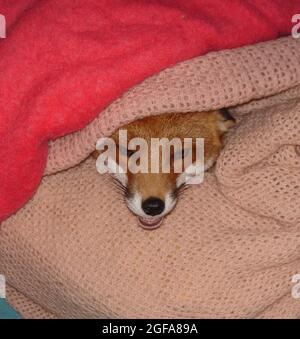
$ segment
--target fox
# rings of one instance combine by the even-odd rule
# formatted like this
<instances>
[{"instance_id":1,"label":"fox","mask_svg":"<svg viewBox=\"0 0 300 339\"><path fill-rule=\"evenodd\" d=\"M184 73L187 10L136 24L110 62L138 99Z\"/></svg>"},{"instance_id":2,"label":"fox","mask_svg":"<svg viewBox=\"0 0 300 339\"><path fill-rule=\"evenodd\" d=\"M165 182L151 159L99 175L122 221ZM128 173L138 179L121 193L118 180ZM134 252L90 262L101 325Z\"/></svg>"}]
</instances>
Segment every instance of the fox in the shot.
<instances>
[{"instance_id":1,"label":"fox","mask_svg":"<svg viewBox=\"0 0 300 339\"><path fill-rule=\"evenodd\" d=\"M120 143L120 131L127 131L127 137L129 141L135 138L142 138L150 146L152 138L167 138L171 140L178 137L182 142L187 138L194 140L201 137L204 141L203 157L204 161L204 171L211 169L215 163L224 145L224 135L229 129L235 125L236 121L226 108L217 110L202 112L175 112L165 113L138 119L121 127L111 135L111 139L116 143L117 155L115 160L118 165L126 163L128 167L120 173L112 173L113 178L116 185L123 195L128 208L138 218L138 223L142 228L150 230L156 229L160 226L167 215L172 212L176 205L181 194L189 185L186 179L187 170L183 167L181 173L174 170L174 164L178 159L183 160L189 152L193 163L196 160L196 154L195 143L190 144L188 149L185 148L180 150L178 155L173 147L170 152L170 171L166 173L162 171L161 156L159 158L159 170L154 173L132 172L128 166L128 162L124 162L122 158L128 158L134 155L137 149L125 149ZM93 152L93 157L97 159L102 152L97 150ZM150 151L147 157L151 160Z\"/></svg>"}]
</instances>

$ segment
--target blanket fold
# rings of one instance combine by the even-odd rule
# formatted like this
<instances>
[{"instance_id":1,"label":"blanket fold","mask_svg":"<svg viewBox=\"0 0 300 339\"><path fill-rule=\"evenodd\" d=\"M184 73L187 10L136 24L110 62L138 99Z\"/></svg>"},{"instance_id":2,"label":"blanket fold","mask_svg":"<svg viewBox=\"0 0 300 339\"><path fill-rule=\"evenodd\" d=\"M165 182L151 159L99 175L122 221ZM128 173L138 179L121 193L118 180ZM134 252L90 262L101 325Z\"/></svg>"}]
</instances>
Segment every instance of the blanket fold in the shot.
<instances>
[{"instance_id":1,"label":"blanket fold","mask_svg":"<svg viewBox=\"0 0 300 339\"><path fill-rule=\"evenodd\" d=\"M222 154L218 162L217 176L222 190L225 195L240 206L258 215L274 218L284 223L300 224L300 211L298 207L300 203L300 157L296 150L297 145L300 145L300 104L298 100L259 110L253 112L243 119L236 132L232 137L226 149Z\"/></svg>"}]
</instances>

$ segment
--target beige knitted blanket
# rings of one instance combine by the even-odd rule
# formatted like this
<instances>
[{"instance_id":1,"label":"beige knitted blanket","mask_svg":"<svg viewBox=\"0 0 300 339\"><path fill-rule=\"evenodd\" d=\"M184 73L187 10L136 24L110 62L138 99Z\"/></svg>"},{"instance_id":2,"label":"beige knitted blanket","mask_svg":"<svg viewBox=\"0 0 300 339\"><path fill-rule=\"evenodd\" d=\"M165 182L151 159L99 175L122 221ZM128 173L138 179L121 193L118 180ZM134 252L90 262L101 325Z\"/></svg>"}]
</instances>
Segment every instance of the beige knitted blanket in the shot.
<instances>
[{"instance_id":1,"label":"beige knitted blanket","mask_svg":"<svg viewBox=\"0 0 300 339\"><path fill-rule=\"evenodd\" d=\"M106 318L142 317L147 318L277 318L300 318L300 301L294 276L300 272L300 41L290 37L237 49L213 53L181 63L150 78L131 90L104 110L99 117L83 130L55 141L51 145L46 174L37 193L25 207L2 224L0 235L0 272L5 274L9 284L8 299L25 317ZM100 136L108 135L120 126L134 119L164 112L206 110L229 106L239 122L229 134L226 145L213 172L207 173L202 185L195 185L186 191L175 210L165 220L163 226L152 232L146 231L137 226L136 218L130 214L118 193L113 189L109 177L97 174L93 159L83 161L94 148L95 142Z\"/></svg>"}]
</instances>

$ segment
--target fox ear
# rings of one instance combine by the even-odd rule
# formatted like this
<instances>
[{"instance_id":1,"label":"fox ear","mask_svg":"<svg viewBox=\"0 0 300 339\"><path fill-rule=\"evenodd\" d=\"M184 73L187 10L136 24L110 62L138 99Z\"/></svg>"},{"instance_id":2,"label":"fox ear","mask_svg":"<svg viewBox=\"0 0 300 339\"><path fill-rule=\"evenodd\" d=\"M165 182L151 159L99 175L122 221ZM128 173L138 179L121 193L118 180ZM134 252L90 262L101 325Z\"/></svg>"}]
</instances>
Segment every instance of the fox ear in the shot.
<instances>
[{"instance_id":1,"label":"fox ear","mask_svg":"<svg viewBox=\"0 0 300 339\"><path fill-rule=\"evenodd\" d=\"M219 126L219 130L223 133L227 132L230 128L234 126L236 122L235 118L232 116L226 108L223 108L218 111L218 116L219 120L218 124Z\"/></svg>"}]
</instances>

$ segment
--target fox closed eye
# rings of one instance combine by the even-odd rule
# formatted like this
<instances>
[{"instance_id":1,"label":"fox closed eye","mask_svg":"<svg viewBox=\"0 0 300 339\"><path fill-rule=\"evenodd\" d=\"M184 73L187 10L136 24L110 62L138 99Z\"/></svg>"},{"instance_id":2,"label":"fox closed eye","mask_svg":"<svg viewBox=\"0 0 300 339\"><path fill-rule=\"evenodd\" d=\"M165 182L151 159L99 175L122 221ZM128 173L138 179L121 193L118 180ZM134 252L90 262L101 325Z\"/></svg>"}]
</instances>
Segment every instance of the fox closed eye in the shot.
<instances>
[{"instance_id":1,"label":"fox closed eye","mask_svg":"<svg viewBox=\"0 0 300 339\"><path fill-rule=\"evenodd\" d=\"M137 150L131 150L121 146L118 146L119 149L121 154L124 156L127 156L128 158L134 154Z\"/></svg>"},{"instance_id":2,"label":"fox closed eye","mask_svg":"<svg viewBox=\"0 0 300 339\"><path fill-rule=\"evenodd\" d=\"M127 157L129 157L133 155L136 151L137 150L131 150L127 149Z\"/></svg>"},{"instance_id":3,"label":"fox closed eye","mask_svg":"<svg viewBox=\"0 0 300 339\"><path fill-rule=\"evenodd\" d=\"M184 150L179 150L174 153L173 157L174 161L186 158L190 151L189 149L182 149ZM125 147L120 147L121 153L123 155L127 155L128 158L134 154L135 154L137 150L133 150L124 148Z\"/></svg>"},{"instance_id":4,"label":"fox closed eye","mask_svg":"<svg viewBox=\"0 0 300 339\"><path fill-rule=\"evenodd\" d=\"M179 150L174 153L174 157L173 155L175 161L180 159L184 159L190 152L190 150L188 149L182 149L184 150Z\"/></svg>"}]
</instances>

